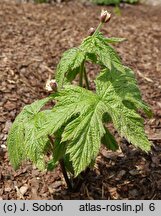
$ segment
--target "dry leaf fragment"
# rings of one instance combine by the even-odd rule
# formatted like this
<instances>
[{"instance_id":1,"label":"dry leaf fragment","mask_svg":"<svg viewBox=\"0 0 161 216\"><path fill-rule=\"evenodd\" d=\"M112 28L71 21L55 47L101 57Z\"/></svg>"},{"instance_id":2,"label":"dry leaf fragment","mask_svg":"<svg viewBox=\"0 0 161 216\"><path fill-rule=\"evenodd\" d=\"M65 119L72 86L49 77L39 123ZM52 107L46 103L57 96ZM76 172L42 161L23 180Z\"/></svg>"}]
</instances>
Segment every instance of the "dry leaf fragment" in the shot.
<instances>
[{"instance_id":1,"label":"dry leaf fragment","mask_svg":"<svg viewBox=\"0 0 161 216\"><path fill-rule=\"evenodd\" d=\"M27 192L28 188L29 188L27 184L26 184L20 188L20 193L23 195Z\"/></svg>"}]
</instances>

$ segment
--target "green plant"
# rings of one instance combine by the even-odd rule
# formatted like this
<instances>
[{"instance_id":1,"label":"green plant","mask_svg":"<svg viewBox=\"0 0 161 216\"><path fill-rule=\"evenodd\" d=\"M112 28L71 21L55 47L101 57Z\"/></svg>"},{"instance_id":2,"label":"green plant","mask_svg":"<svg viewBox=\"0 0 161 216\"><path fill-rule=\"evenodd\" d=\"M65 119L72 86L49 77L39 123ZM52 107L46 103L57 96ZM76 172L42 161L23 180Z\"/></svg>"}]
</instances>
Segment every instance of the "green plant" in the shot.
<instances>
[{"instance_id":1,"label":"green plant","mask_svg":"<svg viewBox=\"0 0 161 216\"><path fill-rule=\"evenodd\" d=\"M109 5L113 4L114 5L118 5L122 2L128 3L132 4L137 3L140 1L138 0L91 0L93 3L103 5Z\"/></svg>"},{"instance_id":2,"label":"green plant","mask_svg":"<svg viewBox=\"0 0 161 216\"><path fill-rule=\"evenodd\" d=\"M99 24L96 30L91 27L88 37L84 39L79 47L72 48L64 53L56 69L56 80L47 81L47 88L54 91L47 98L37 101L29 105L25 106L15 120L9 133L7 142L10 161L16 170L24 159L30 159L40 169L45 169L52 170L60 163L64 177L70 190L78 189L85 174L92 167L99 152L100 145L102 144L111 150L116 151L119 147L114 137L107 128L108 123L113 122L113 124L121 136L125 137L132 144L147 152L150 151L151 145L145 134L143 124L143 120L137 112L139 110L143 110L149 117L151 114L151 109L142 101L140 92L132 70L122 64L120 59L111 44L124 41L126 39L104 37L100 30L103 24L109 21L112 16L106 11L102 11ZM95 79L96 91L94 92L90 90L90 84L85 62L91 62L100 66L100 72ZM42 110L43 106L50 100L54 100L55 104L52 109ZM48 153L52 154L52 159L46 162L43 156ZM71 83L79 74L79 87ZM69 180L69 173L71 177Z\"/></svg>"},{"instance_id":3,"label":"green plant","mask_svg":"<svg viewBox=\"0 0 161 216\"><path fill-rule=\"evenodd\" d=\"M35 3L48 3L48 0L34 0Z\"/></svg>"}]
</instances>

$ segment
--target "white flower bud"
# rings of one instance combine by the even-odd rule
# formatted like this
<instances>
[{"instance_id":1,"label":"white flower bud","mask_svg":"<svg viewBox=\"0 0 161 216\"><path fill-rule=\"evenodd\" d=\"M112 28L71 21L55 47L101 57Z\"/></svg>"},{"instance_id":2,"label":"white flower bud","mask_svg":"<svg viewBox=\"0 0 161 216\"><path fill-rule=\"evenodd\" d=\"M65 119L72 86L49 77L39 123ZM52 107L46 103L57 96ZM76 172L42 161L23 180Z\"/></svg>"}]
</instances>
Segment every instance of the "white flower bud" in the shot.
<instances>
[{"instance_id":1,"label":"white flower bud","mask_svg":"<svg viewBox=\"0 0 161 216\"><path fill-rule=\"evenodd\" d=\"M100 21L103 23L107 23L111 18L111 14L106 10L102 10L100 18Z\"/></svg>"},{"instance_id":2,"label":"white flower bud","mask_svg":"<svg viewBox=\"0 0 161 216\"><path fill-rule=\"evenodd\" d=\"M55 79L50 79L52 80L48 79L46 83L46 86L45 87L46 91L51 92L56 92L57 90L57 84Z\"/></svg>"},{"instance_id":3,"label":"white flower bud","mask_svg":"<svg viewBox=\"0 0 161 216\"><path fill-rule=\"evenodd\" d=\"M95 29L93 27L91 27L88 32L91 37L94 33L95 31Z\"/></svg>"}]
</instances>

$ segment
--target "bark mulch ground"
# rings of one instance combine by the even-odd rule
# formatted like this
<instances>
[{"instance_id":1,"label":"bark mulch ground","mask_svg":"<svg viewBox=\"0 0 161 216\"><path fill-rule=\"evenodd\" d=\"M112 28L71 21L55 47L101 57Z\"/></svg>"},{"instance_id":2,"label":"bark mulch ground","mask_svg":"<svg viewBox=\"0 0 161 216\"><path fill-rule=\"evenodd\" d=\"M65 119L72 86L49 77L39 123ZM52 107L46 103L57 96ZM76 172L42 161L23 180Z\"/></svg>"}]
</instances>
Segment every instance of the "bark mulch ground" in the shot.
<instances>
[{"instance_id":1,"label":"bark mulch ground","mask_svg":"<svg viewBox=\"0 0 161 216\"><path fill-rule=\"evenodd\" d=\"M7 134L13 121L24 105L28 104L47 95L44 88L46 80L54 71L62 53L69 48L78 45L87 34L89 27L95 27L98 23L98 17L102 7L70 2L51 5L44 4L38 5L29 3L27 4L21 4L9 3L1 1L0 4L0 108L0 199L68 199L161 199L161 60L161 52L160 48L161 40L161 27L160 23L161 17L161 8L141 5L131 6L124 5L121 9L121 16L114 15L109 25L106 25L103 30L107 36L114 36L128 38L126 42L116 46L116 48L122 58L124 63L134 69L144 100L151 105L154 115L151 119L147 119L144 115L146 133L153 144L151 153L147 154L133 147L115 133L122 150L122 152L110 152L105 149L101 149L94 168L88 175L79 192L75 193L68 192L59 167L54 172L40 172L29 162L24 163L15 173L10 164L7 153L6 142ZM91 79L96 73L95 67L89 65L89 72ZM107 7L108 10L112 11L113 7Z\"/></svg>"}]
</instances>

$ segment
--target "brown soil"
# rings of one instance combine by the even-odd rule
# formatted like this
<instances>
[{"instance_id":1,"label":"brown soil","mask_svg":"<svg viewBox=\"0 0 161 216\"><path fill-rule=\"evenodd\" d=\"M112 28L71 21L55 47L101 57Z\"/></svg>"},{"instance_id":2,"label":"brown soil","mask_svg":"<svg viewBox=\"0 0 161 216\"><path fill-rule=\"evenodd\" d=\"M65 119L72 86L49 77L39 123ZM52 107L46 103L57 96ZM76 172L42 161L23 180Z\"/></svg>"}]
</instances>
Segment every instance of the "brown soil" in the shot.
<instances>
[{"instance_id":1,"label":"brown soil","mask_svg":"<svg viewBox=\"0 0 161 216\"><path fill-rule=\"evenodd\" d=\"M160 23L161 17L161 8L141 5L134 6L126 5L121 9L122 15L120 16L114 15L109 25L104 27L103 31L107 35L128 38L128 41L121 44L116 47L124 63L134 69L144 100L150 104L154 113L153 118L149 120L145 116L145 128L149 138L153 142L152 153L146 154L128 144L124 139L120 139L116 133L117 139L123 151L115 153L102 149L96 163L95 167L88 175L83 185L78 193L71 193L67 191L66 186L59 167L53 172L40 172L29 162L25 163L17 172L13 171L8 159L6 147L7 134L11 124L24 105L28 104L47 95L44 89L45 82L50 75L52 75L62 53L70 47L77 46L86 35L90 27L95 27L98 23L98 16L102 7L69 2L50 6L45 4L38 5L30 4L24 4L4 3L1 0L0 5L0 101L0 199L92 199L161 199L161 61L161 52L160 48L161 40L161 27ZM90 75L92 79L95 72L95 68L91 67ZM108 10L112 11L114 9L108 6Z\"/></svg>"}]
</instances>

